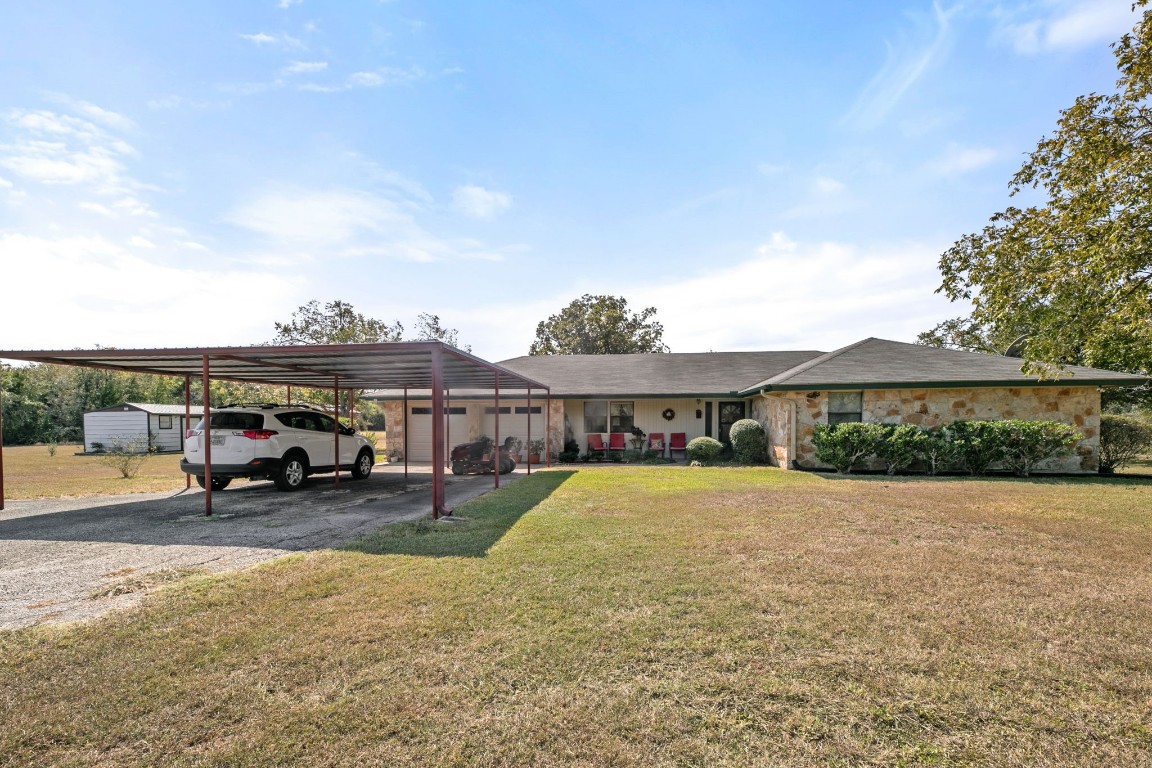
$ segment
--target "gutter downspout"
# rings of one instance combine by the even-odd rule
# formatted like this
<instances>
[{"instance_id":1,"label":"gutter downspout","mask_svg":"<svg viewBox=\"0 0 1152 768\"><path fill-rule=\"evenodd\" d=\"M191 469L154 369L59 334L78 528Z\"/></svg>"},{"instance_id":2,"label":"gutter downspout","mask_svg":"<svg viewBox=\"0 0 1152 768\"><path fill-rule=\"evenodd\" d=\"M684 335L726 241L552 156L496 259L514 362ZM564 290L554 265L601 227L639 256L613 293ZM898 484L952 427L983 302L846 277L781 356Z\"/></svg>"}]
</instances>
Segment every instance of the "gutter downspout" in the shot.
<instances>
[{"instance_id":1,"label":"gutter downspout","mask_svg":"<svg viewBox=\"0 0 1152 768\"><path fill-rule=\"evenodd\" d=\"M798 408L795 400L767 394L767 389L763 389L759 392L759 396L767 400L774 400L785 403L789 406L789 422L790 444L788 460L784 469L791 469L793 464L797 459Z\"/></svg>"}]
</instances>

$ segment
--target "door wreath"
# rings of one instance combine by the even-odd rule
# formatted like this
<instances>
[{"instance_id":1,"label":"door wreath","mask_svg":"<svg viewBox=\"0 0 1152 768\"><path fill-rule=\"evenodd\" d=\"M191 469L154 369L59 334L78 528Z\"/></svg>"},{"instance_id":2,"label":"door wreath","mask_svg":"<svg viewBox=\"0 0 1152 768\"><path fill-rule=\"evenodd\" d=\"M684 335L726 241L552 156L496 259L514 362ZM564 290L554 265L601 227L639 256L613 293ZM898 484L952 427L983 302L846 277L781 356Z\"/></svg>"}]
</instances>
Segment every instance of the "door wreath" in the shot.
<instances>
[{"instance_id":1,"label":"door wreath","mask_svg":"<svg viewBox=\"0 0 1152 768\"><path fill-rule=\"evenodd\" d=\"M675 411L671 408L666 408L662 413L662 417L666 420L671 421L675 416Z\"/></svg>"}]
</instances>

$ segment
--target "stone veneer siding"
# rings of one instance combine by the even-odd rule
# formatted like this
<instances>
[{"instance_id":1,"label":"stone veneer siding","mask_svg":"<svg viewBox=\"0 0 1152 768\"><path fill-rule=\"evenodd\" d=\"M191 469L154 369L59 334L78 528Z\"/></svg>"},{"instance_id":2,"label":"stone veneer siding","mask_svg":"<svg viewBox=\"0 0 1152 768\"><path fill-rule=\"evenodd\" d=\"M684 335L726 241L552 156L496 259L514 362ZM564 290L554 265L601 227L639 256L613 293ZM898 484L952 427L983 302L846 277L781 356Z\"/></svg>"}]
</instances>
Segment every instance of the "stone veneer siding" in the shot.
<instances>
[{"instance_id":1,"label":"stone veneer siding","mask_svg":"<svg viewBox=\"0 0 1152 768\"><path fill-rule=\"evenodd\" d=\"M1075 426L1084 436L1074 447L1071 455L1042 463L1040 470L1064 472L1096 472L1099 465L1100 396L1096 387L1047 386L1010 388L889 389L863 391L863 421L889 424L910 423L932 428L959 420L1018 419L1056 421ZM793 457L802 467L813 468L823 466L815 457L813 442L815 424L827 424L827 392L812 393L780 392L754 399L753 416L765 426L769 441L770 459L779 466L789 467ZM797 430L797 456L791 457L790 408L786 401L796 403Z\"/></svg>"}]
</instances>

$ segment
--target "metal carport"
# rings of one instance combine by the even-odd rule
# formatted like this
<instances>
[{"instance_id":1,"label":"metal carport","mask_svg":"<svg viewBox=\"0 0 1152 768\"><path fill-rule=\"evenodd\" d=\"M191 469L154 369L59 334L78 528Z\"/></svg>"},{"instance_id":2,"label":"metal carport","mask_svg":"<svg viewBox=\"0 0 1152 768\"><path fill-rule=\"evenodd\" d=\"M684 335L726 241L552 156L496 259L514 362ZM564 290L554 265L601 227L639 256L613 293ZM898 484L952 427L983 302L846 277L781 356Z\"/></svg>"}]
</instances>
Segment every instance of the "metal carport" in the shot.
<instances>
[{"instance_id":1,"label":"metal carport","mask_svg":"<svg viewBox=\"0 0 1152 768\"><path fill-rule=\"evenodd\" d=\"M341 390L373 389L430 390L433 414L443 414L445 390L465 388L491 390L498 403L501 387L526 390L529 401L534 390L542 390L550 404L550 391L547 386L438 341L391 343L114 350L0 351L0 359L77 366L184 378L185 405L190 405L191 381L194 376L202 381L205 419L210 419L209 386L212 379L286 386L291 391L292 386L333 390L338 414ZM433 461L433 517L452 513L445 507L444 462ZM212 515L211 450L210 441L205 450L205 513ZM444 456L444 418L433 418L432 433L435 457ZM0 510L4 509L3 433L2 412L0 408ZM338 451L339 432L335 429L333 437ZM495 472L494 484L499 487L500 474ZM550 440L550 425L545 430L545 440ZM494 440L499 445L499 423ZM550 444L545 453L550 458Z\"/></svg>"}]
</instances>

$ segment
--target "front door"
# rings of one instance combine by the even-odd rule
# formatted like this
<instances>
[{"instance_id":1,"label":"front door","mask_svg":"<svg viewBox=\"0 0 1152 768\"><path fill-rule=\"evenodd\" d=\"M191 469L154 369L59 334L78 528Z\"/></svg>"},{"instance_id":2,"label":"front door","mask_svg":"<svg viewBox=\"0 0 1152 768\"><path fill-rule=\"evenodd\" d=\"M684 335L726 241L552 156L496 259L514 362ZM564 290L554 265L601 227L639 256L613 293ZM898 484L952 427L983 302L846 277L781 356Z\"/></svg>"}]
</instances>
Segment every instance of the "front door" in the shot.
<instances>
[{"instance_id":1,"label":"front door","mask_svg":"<svg viewBox=\"0 0 1152 768\"><path fill-rule=\"evenodd\" d=\"M746 401L725 401L719 403L718 412L718 417L719 437L720 441L726 445L730 444L729 432L731 427L735 422L745 418L745 413Z\"/></svg>"}]
</instances>

